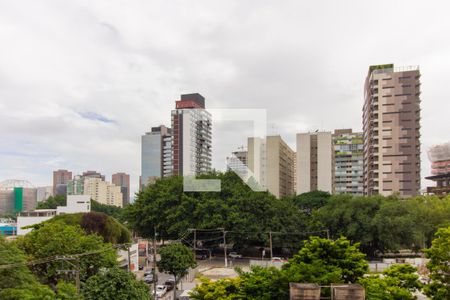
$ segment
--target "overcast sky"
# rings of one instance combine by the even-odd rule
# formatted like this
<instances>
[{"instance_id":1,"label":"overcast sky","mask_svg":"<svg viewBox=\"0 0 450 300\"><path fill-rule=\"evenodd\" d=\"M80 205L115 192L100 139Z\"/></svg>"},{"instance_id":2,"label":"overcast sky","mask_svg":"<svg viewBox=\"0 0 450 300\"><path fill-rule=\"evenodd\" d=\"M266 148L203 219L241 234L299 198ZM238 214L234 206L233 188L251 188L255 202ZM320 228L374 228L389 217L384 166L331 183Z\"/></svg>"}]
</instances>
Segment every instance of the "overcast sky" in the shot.
<instances>
[{"instance_id":1,"label":"overcast sky","mask_svg":"<svg viewBox=\"0 0 450 300\"><path fill-rule=\"evenodd\" d=\"M51 185L53 169L62 168L71 170L76 174L88 169L100 171L110 180L111 174L118 171L130 172L133 188L137 188L140 171L140 136L152 126L170 123L170 111L181 93L199 92L205 97L208 108L265 108L268 114L269 134L279 134L294 148L295 133L307 130L345 128L361 130L364 80L370 64L420 65L422 76L422 176L427 176L430 171L426 150L431 145L450 141L450 101L448 93L450 62L450 4L446 1L272 1L203 1L97 0L75 1L0 0L0 179L27 179L36 186ZM220 169L227 154L244 142L249 123L217 125L221 133L214 136L214 166Z\"/></svg>"}]
</instances>

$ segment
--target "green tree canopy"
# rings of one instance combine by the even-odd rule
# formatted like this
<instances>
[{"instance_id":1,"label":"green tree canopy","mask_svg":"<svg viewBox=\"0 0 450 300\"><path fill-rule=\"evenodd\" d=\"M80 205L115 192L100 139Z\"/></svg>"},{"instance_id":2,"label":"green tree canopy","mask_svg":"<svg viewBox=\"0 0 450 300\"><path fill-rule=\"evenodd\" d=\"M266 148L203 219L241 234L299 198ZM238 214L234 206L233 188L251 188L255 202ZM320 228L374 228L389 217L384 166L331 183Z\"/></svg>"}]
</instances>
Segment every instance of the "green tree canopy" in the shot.
<instances>
[{"instance_id":1,"label":"green tree canopy","mask_svg":"<svg viewBox=\"0 0 450 300\"><path fill-rule=\"evenodd\" d=\"M134 275L126 271L116 267L99 272L98 274L91 277L85 282L82 288L82 293L84 300L108 300L112 299L119 300L130 300L132 299L147 300L151 299L149 288L144 282L136 280Z\"/></svg>"},{"instance_id":2,"label":"green tree canopy","mask_svg":"<svg viewBox=\"0 0 450 300\"><path fill-rule=\"evenodd\" d=\"M111 205L103 204L91 199L91 211L96 212L100 212L119 220L122 218L122 212L123 208L113 205Z\"/></svg>"},{"instance_id":3,"label":"green tree canopy","mask_svg":"<svg viewBox=\"0 0 450 300\"><path fill-rule=\"evenodd\" d=\"M245 185L237 175L231 172L225 173L215 173L199 176L203 179L221 179L221 192L183 192L183 178L174 176L157 180L155 184L148 186L138 194L135 202L124 209L124 217L130 226L142 236L147 237L153 237L155 227L160 238L165 239L176 239L186 234L187 228L202 228L206 229L222 227L235 233L229 235L229 242L234 243L236 247L262 246L268 244L268 231L275 231L289 233L305 230L306 222L306 217L291 200L278 199L267 192L255 192ZM291 236L289 241L285 239L273 242L279 246L298 245L299 238ZM245 231L245 238L238 234Z\"/></svg>"},{"instance_id":4,"label":"green tree canopy","mask_svg":"<svg viewBox=\"0 0 450 300\"><path fill-rule=\"evenodd\" d=\"M410 265L406 264L400 264L398 265L394 265L383 272L383 278L378 275L373 275L359 280L359 283L363 285L366 291L366 299L369 300L412 300L417 298L412 293L421 289L421 285L419 281L419 276L415 273L417 269Z\"/></svg>"},{"instance_id":5,"label":"green tree canopy","mask_svg":"<svg viewBox=\"0 0 450 300\"><path fill-rule=\"evenodd\" d=\"M115 249L109 244L103 243L103 239L97 235L86 235L84 231L78 226L69 226L59 222L55 222L44 224L18 240L19 247L29 256L31 260L36 260L46 258L52 258L47 264L38 264L31 267L32 270L43 282L55 285L60 278L57 272L58 269L73 267L62 260L56 260L55 256L82 254L89 254L78 257L81 277L84 280L97 273L100 268L105 267L111 267L117 265L117 255Z\"/></svg>"},{"instance_id":6,"label":"green tree canopy","mask_svg":"<svg viewBox=\"0 0 450 300\"><path fill-rule=\"evenodd\" d=\"M358 243L352 245L346 238L342 237L334 241L317 237L310 237L299 252L282 267L291 282L303 282L316 283L326 285L333 283L354 283L368 271L368 265L364 254L360 252Z\"/></svg>"},{"instance_id":7,"label":"green tree canopy","mask_svg":"<svg viewBox=\"0 0 450 300\"><path fill-rule=\"evenodd\" d=\"M450 299L450 231L450 227L439 229L436 234L431 247L425 251L427 258L431 259L427 266L430 272L431 283L425 287L425 293L433 299L441 300Z\"/></svg>"},{"instance_id":8,"label":"green tree canopy","mask_svg":"<svg viewBox=\"0 0 450 300\"><path fill-rule=\"evenodd\" d=\"M103 237L104 242L108 242L114 244L118 244L129 243L131 240L131 234L127 228L115 219L103 213L95 212L90 212L88 213L62 214L56 216L51 219L41 223L30 226L31 227L37 229L41 227L45 224L54 223L58 223L73 226L79 226L84 230L86 234L97 234Z\"/></svg>"},{"instance_id":9,"label":"green tree canopy","mask_svg":"<svg viewBox=\"0 0 450 300\"><path fill-rule=\"evenodd\" d=\"M66 196L64 195L58 195L54 196L51 196L45 200L37 203L37 209L56 209L58 205L59 206L66 206Z\"/></svg>"},{"instance_id":10,"label":"green tree canopy","mask_svg":"<svg viewBox=\"0 0 450 300\"><path fill-rule=\"evenodd\" d=\"M18 248L14 242L7 241L2 237L0 235L0 265L5 265L16 264L13 267L0 269L0 299L24 300L33 300L46 299L50 300L54 299L54 294L51 289L38 283L31 271L26 267L26 255Z\"/></svg>"},{"instance_id":11,"label":"green tree canopy","mask_svg":"<svg viewBox=\"0 0 450 300\"><path fill-rule=\"evenodd\" d=\"M180 243L174 243L163 247L159 249L159 253L161 257L160 261L157 263L159 271L169 273L173 275L176 281L180 279L183 276L187 274L189 268L194 268L197 264L193 252L189 248L184 245ZM176 289L174 289L174 297L176 300Z\"/></svg>"}]
</instances>

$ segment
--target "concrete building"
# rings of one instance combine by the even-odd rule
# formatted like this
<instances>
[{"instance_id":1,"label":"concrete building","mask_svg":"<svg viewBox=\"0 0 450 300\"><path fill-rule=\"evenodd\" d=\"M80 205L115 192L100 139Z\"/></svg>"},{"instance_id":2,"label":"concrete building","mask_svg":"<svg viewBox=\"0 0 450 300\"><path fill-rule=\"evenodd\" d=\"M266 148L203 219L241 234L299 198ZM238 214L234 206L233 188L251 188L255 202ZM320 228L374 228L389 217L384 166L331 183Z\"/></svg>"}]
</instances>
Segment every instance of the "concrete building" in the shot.
<instances>
[{"instance_id":1,"label":"concrete building","mask_svg":"<svg viewBox=\"0 0 450 300\"><path fill-rule=\"evenodd\" d=\"M37 202L39 202L43 201L47 199L51 196L53 196L53 187L51 186L46 186L42 187L37 187Z\"/></svg>"},{"instance_id":2,"label":"concrete building","mask_svg":"<svg viewBox=\"0 0 450 300\"><path fill-rule=\"evenodd\" d=\"M74 178L67 183L67 195L83 195L84 193L84 185L85 177L84 177L80 175L75 175Z\"/></svg>"},{"instance_id":3,"label":"concrete building","mask_svg":"<svg viewBox=\"0 0 450 300\"><path fill-rule=\"evenodd\" d=\"M196 175L211 171L211 115L205 109L205 98L198 93L181 95L181 99L176 102L176 109L171 111L171 117L173 137L172 151L173 163L173 175Z\"/></svg>"},{"instance_id":4,"label":"concrete building","mask_svg":"<svg viewBox=\"0 0 450 300\"><path fill-rule=\"evenodd\" d=\"M90 202L90 197L87 195L68 195L67 198L67 202L66 206L59 206L55 209L42 209L26 211L19 213L17 217L17 235L22 235L26 234L33 229L24 229L23 227L41 223L42 222L50 219L57 215L64 214L77 213L81 213L90 212L91 207Z\"/></svg>"},{"instance_id":5,"label":"concrete building","mask_svg":"<svg viewBox=\"0 0 450 300\"><path fill-rule=\"evenodd\" d=\"M92 171L88 170L88 171L83 172L82 177L87 178L98 178L102 180L103 181L105 181L105 175L103 175L100 173L96 171Z\"/></svg>"},{"instance_id":6,"label":"concrete building","mask_svg":"<svg viewBox=\"0 0 450 300\"><path fill-rule=\"evenodd\" d=\"M37 204L37 189L32 186L28 181L20 180L5 180L0 183L0 214L15 214L22 211L27 210L32 210L36 208Z\"/></svg>"},{"instance_id":7,"label":"concrete building","mask_svg":"<svg viewBox=\"0 0 450 300\"><path fill-rule=\"evenodd\" d=\"M268 136L266 139L254 137L248 138L248 146L247 144L248 154L247 161L248 165L248 169L252 171L255 178L260 184L264 188L266 189L278 198L295 194L295 152L284 142L280 136Z\"/></svg>"},{"instance_id":8,"label":"concrete building","mask_svg":"<svg viewBox=\"0 0 450 300\"><path fill-rule=\"evenodd\" d=\"M67 182L72 179L72 172L71 172L67 170L58 169L60 170L53 171L53 195L66 195L67 191Z\"/></svg>"},{"instance_id":9,"label":"concrete building","mask_svg":"<svg viewBox=\"0 0 450 300\"><path fill-rule=\"evenodd\" d=\"M334 193L334 165L333 167L334 155L332 137L331 132L315 132L313 133L300 133L296 135L297 145L296 176L297 194L318 190Z\"/></svg>"},{"instance_id":10,"label":"concrete building","mask_svg":"<svg viewBox=\"0 0 450 300\"><path fill-rule=\"evenodd\" d=\"M435 181L436 186L432 187L427 187L427 194L434 194L440 196L450 195L450 142L443 144L434 146L429 149L427 153L430 161L431 161L431 176L426 177L427 180Z\"/></svg>"},{"instance_id":11,"label":"concrete building","mask_svg":"<svg viewBox=\"0 0 450 300\"><path fill-rule=\"evenodd\" d=\"M440 175L450 173L450 142L442 144L431 146L427 153L429 159L431 163L431 175Z\"/></svg>"},{"instance_id":12,"label":"concrete building","mask_svg":"<svg viewBox=\"0 0 450 300\"><path fill-rule=\"evenodd\" d=\"M121 191L121 187L102 180L99 178L91 178L89 177L84 179L84 195L90 195L91 199L92 199L102 204L112 205L122 207L123 197Z\"/></svg>"},{"instance_id":13,"label":"concrete building","mask_svg":"<svg viewBox=\"0 0 450 300\"><path fill-rule=\"evenodd\" d=\"M352 132L352 129L336 129L333 134L334 154L334 181L335 193L340 194L344 193L359 196L363 195L363 132Z\"/></svg>"},{"instance_id":14,"label":"concrete building","mask_svg":"<svg viewBox=\"0 0 450 300\"><path fill-rule=\"evenodd\" d=\"M119 172L112 175L112 184L113 184L120 187L121 189L122 194L123 198L122 202L122 206L129 204L130 200L130 175L128 174Z\"/></svg>"},{"instance_id":15,"label":"concrete building","mask_svg":"<svg viewBox=\"0 0 450 300\"><path fill-rule=\"evenodd\" d=\"M245 148L243 147L242 146L239 150L235 151L232 152L231 156L226 158L227 162L227 170L231 170L238 174L244 181L248 181L248 151L243 149Z\"/></svg>"},{"instance_id":16,"label":"concrete building","mask_svg":"<svg viewBox=\"0 0 450 300\"><path fill-rule=\"evenodd\" d=\"M370 195L379 194L387 196L397 192L402 197L418 196L420 188L420 75L419 67L412 67L394 68L393 64L370 66L365 83L365 100L363 108L364 156L364 195Z\"/></svg>"},{"instance_id":17,"label":"concrete building","mask_svg":"<svg viewBox=\"0 0 450 300\"><path fill-rule=\"evenodd\" d=\"M141 137L141 170L140 185L141 187L153 182L158 178L170 176L173 174L172 153L172 138L171 129L163 125L151 128L151 130Z\"/></svg>"}]
</instances>

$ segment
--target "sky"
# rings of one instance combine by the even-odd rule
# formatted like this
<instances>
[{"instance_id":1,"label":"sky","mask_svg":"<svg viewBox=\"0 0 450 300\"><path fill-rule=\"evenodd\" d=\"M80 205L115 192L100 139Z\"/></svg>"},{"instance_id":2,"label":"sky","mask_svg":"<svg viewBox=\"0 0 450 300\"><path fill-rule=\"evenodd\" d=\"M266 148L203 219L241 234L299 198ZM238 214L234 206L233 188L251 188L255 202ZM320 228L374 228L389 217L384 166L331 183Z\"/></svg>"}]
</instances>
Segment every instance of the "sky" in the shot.
<instances>
[{"instance_id":1,"label":"sky","mask_svg":"<svg viewBox=\"0 0 450 300\"><path fill-rule=\"evenodd\" d=\"M114 172L125 172L131 175L132 190L137 190L140 171L140 136L159 124L170 125L170 112L180 94L197 92L205 96L207 108L261 108L267 110L269 134L279 134L295 149L295 133L318 129L331 131L337 128L352 128L358 132L362 127L363 86L369 65L391 63L397 66L419 65L421 71L422 107L422 178L430 174L430 164L425 151L432 145L450 141L450 104L447 85L450 80L450 25L448 1L433 1L433 5L425 1L294 1L236 0L218 1L88 0L84 1L36 0L0 0L0 179L24 179L36 186L52 185L52 170L67 169L77 175L86 170L98 170L110 180ZM252 126L248 122L215 124L213 140L213 166L222 170L226 155L245 143ZM422 186L430 184L423 179Z\"/></svg>"}]
</instances>

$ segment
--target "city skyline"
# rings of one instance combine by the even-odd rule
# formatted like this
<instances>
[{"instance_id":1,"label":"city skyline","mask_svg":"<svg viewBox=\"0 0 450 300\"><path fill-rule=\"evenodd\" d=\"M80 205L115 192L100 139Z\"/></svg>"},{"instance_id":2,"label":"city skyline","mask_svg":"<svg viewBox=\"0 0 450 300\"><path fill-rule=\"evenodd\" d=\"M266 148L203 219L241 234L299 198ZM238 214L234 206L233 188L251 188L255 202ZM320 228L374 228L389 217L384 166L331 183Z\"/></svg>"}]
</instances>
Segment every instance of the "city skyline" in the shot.
<instances>
[{"instance_id":1,"label":"city skyline","mask_svg":"<svg viewBox=\"0 0 450 300\"><path fill-rule=\"evenodd\" d=\"M364 81L369 65L392 63L396 65L420 65L422 86L422 154L422 188L431 184L423 177L430 176L430 164L425 151L432 145L449 141L447 112L449 108L445 88L446 71L450 66L448 42L441 38L450 28L445 21L445 9L429 11L424 4L410 2L406 5L389 3L389 11L356 2L344 5L330 4L315 21L307 12L318 11L319 5L290 3L275 7L264 2L256 7L235 2L228 6L209 4L193 6L202 13L195 22L184 12L185 4L165 4L144 6L129 4L129 10L136 18L119 19L121 9L116 3L101 9L93 4L84 6L73 3L64 8L50 2L41 6L31 3L28 11L37 11L46 18L24 20L27 14L18 3L1 4L7 16L0 18L7 25L0 35L8 46L0 50L0 127L2 138L0 179L27 179L36 186L50 185L53 170L66 169L78 174L87 169L98 170L108 177L120 170L131 175L131 193L137 191L140 172L140 136L159 124L170 124L170 111L180 94L198 92L208 99L208 108L265 108L268 112L268 134L279 134L294 150L296 133L319 130L330 131L339 128L351 128L355 131L362 131L361 111L364 101ZM250 131L237 138L234 134L237 128L250 125L243 123L213 129L214 135L224 137L219 141L213 139L213 167L225 169L225 158L237 147L245 144ZM419 17L433 23L433 31L419 23L404 22L397 16ZM172 19L165 20L158 16L157 10L169 12ZM365 21L381 14L385 16L383 23ZM73 26L78 18L84 19L82 26ZM421 38L401 38L413 33ZM322 18L328 19L327 25L321 25ZM219 145L228 145L222 153ZM268 18L274 21L270 24L263 21ZM255 18L265 13L267 18ZM354 10L345 11L350 4ZM391 26L398 30L390 33Z\"/></svg>"}]
</instances>

